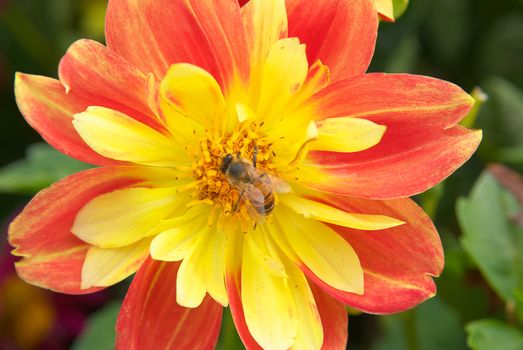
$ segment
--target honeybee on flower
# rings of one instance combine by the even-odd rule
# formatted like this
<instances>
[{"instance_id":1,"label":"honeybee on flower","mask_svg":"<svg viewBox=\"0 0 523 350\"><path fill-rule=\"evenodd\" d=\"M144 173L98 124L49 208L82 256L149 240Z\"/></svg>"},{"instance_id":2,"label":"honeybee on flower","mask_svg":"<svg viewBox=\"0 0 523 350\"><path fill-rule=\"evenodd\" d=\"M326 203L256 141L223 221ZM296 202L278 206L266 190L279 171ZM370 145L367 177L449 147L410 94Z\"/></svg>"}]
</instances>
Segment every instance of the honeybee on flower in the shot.
<instances>
[{"instance_id":1,"label":"honeybee on flower","mask_svg":"<svg viewBox=\"0 0 523 350\"><path fill-rule=\"evenodd\" d=\"M347 340L347 316L344 304L370 313L392 313L410 308L435 294L433 279L444 267L440 240L429 218L407 197L422 192L446 178L470 157L481 141L481 133L457 126L474 101L456 85L432 78L403 74L365 74L374 50L379 16L372 0L251 0L241 7L236 0L109 0L106 22L107 46L85 39L73 44L60 62L59 79L17 73L15 91L21 113L46 141L68 155L100 167L75 174L40 192L10 226L9 240L22 260L16 264L19 276L34 284L60 292L78 294L95 292L136 273L117 320L117 349L209 349L216 343L223 308L229 306L242 341L248 349L343 349Z\"/></svg>"}]
</instances>

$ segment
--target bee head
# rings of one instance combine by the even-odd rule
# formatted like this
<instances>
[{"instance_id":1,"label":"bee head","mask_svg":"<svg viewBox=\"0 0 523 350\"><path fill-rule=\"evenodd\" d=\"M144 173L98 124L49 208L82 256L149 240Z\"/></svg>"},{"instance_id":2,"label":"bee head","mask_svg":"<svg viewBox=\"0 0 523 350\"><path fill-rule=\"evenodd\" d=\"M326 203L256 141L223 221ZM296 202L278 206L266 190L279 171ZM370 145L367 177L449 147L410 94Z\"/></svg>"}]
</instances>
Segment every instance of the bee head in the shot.
<instances>
[{"instance_id":1,"label":"bee head","mask_svg":"<svg viewBox=\"0 0 523 350\"><path fill-rule=\"evenodd\" d=\"M221 169L222 173L226 173L232 160L233 160L233 156L231 154L227 154L224 158L222 162Z\"/></svg>"}]
</instances>

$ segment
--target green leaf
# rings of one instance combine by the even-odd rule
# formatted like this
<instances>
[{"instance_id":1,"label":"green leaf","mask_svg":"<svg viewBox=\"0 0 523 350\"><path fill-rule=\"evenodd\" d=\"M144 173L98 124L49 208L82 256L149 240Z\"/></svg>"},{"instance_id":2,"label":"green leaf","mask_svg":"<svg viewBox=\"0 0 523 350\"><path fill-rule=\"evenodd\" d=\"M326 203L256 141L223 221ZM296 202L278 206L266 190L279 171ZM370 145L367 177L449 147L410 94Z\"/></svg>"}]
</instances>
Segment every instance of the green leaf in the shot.
<instances>
[{"instance_id":1,"label":"green leaf","mask_svg":"<svg viewBox=\"0 0 523 350\"><path fill-rule=\"evenodd\" d=\"M29 146L26 158L10 164L0 169L0 192L10 193L33 194L39 190L46 187L60 179L73 173L90 168L91 166L73 159L59 152L43 142Z\"/></svg>"},{"instance_id":2,"label":"green leaf","mask_svg":"<svg viewBox=\"0 0 523 350\"><path fill-rule=\"evenodd\" d=\"M514 301L514 291L523 285L523 251L522 247L523 237L523 229L510 221L519 208L515 198L501 187L489 173L485 171L476 183L469 198L460 198L457 203L457 216L463 231L462 244L465 250L473 259L485 278L500 297L505 301Z\"/></svg>"},{"instance_id":3,"label":"green leaf","mask_svg":"<svg viewBox=\"0 0 523 350\"><path fill-rule=\"evenodd\" d=\"M465 327L468 335L467 342L470 347L474 350L490 350L494 349L513 350L519 350L523 349L523 334L517 329L500 321L487 319L485 320L475 321L470 323Z\"/></svg>"},{"instance_id":4,"label":"green leaf","mask_svg":"<svg viewBox=\"0 0 523 350\"><path fill-rule=\"evenodd\" d=\"M407 349L430 350L438 350L442 349L451 350L460 350L464 348L465 344L465 334L462 327L459 314L453 308L449 306L439 297L435 297L412 310L397 315L385 316L380 317L381 329L383 336L375 341L371 350L402 350Z\"/></svg>"},{"instance_id":5,"label":"green leaf","mask_svg":"<svg viewBox=\"0 0 523 350\"><path fill-rule=\"evenodd\" d=\"M482 154L486 155L489 161L500 161L509 160L512 162L523 162L523 91L517 88L516 86L502 78L491 78L482 83L482 90L490 97L484 105L478 115L478 127L484 130L484 134L489 136L484 138L480 149Z\"/></svg>"},{"instance_id":6,"label":"green leaf","mask_svg":"<svg viewBox=\"0 0 523 350\"><path fill-rule=\"evenodd\" d=\"M90 350L94 349L99 350L110 350L114 349L115 337L115 326L117 318L121 305L121 301L114 301L105 306L104 308L92 315L82 333L72 346L72 350Z\"/></svg>"},{"instance_id":7,"label":"green leaf","mask_svg":"<svg viewBox=\"0 0 523 350\"><path fill-rule=\"evenodd\" d=\"M227 307L223 309L223 312L221 330L218 343L215 350L240 350L244 349L243 344L238 334L229 308Z\"/></svg>"},{"instance_id":8,"label":"green leaf","mask_svg":"<svg viewBox=\"0 0 523 350\"><path fill-rule=\"evenodd\" d=\"M445 253L445 268L442 274L437 280L438 290L438 296L447 304L459 313L459 317L462 322L468 322L477 319L487 317L489 309L489 291L481 285L470 282L470 276L475 275L476 267L474 263L465 251L454 234L444 229L439 229Z\"/></svg>"},{"instance_id":9,"label":"green leaf","mask_svg":"<svg viewBox=\"0 0 523 350\"><path fill-rule=\"evenodd\" d=\"M477 65L483 76L501 76L506 79L510 80L520 86L523 86L523 66L521 63L521 59L523 51L523 16L521 11L507 11L506 14L499 16L496 19L484 32L479 39L478 44L477 59Z\"/></svg>"},{"instance_id":10,"label":"green leaf","mask_svg":"<svg viewBox=\"0 0 523 350\"><path fill-rule=\"evenodd\" d=\"M417 335L421 350L438 350L442 349L449 350L462 350L465 346L465 335L462 324L460 322L460 316L458 312L443 301L440 297L436 297L422 304L417 310Z\"/></svg>"}]
</instances>

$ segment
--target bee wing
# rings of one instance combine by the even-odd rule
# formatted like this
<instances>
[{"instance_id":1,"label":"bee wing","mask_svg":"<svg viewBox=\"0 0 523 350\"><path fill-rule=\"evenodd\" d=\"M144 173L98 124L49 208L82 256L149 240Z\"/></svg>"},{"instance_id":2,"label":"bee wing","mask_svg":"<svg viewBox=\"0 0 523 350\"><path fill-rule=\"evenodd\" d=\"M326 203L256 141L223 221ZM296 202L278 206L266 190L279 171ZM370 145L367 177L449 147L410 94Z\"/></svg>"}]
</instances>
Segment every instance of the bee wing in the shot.
<instances>
[{"instance_id":1,"label":"bee wing","mask_svg":"<svg viewBox=\"0 0 523 350\"><path fill-rule=\"evenodd\" d=\"M245 203L248 210L249 214L256 222L260 223L264 221L265 213L265 205L264 207L265 198L262 192L255 186L251 184L244 183L240 185L235 183L235 186L239 192L241 197L240 199Z\"/></svg>"},{"instance_id":2,"label":"bee wing","mask_svg":"<svg viewBox=\"0 0 523 350\"><path fill-rule=\"evenodd\" d=\"M268 174L263 174L266 175L262 177L262 181L268 185L272 188L274 192L281 193L287 193L291 191L291 189L290 185L283 180L275 176Z\"/></svg>"}]
</instances>

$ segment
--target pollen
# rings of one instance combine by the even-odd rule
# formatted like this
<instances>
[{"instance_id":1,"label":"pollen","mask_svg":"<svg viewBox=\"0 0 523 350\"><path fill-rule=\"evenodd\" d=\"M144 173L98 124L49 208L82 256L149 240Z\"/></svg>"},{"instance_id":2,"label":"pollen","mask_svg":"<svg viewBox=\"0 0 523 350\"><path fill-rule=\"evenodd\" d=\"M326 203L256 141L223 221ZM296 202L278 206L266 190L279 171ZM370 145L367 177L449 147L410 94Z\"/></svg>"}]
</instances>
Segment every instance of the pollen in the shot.
<instances>
[{"instance_id":1,"label":"pollen","mask_svg":"<svg viewBox=\"0 0 523 350\"><path fill-rule=\"evenodd\" d=\"M274 170L272 163L274 155L271 149L271 144L264 135L262 128L258 123L246 121L238 124L230 133L216 135L208 131L199 143L199 147L195 150L192 166L194 181L193 199L211 204L222 211L222 216L228 217L238 215L245 217L249 216L244 205L239 205L241 199L238 190L229 184L227 179L221 170L223 160L227 154L240 157L248 161L252 162L256 152L256 168L262 172L273 174Z\"/></svg>"}]
</instances>

